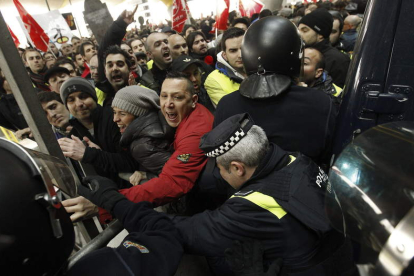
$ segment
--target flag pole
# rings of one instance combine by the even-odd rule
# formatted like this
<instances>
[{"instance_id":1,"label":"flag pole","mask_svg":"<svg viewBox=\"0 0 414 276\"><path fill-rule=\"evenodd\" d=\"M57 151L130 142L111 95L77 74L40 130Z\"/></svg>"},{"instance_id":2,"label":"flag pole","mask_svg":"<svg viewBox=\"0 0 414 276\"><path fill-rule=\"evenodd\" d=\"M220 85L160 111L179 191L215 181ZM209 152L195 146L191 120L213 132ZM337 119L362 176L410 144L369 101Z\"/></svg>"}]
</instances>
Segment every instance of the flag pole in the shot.
<instances>
[{"instance_id":1,"label":"flag pole","mask_svg":"<svg viewBox=\"0 0 414 276\"><path fill-rule=\"evenodd\" d=\"M215 34L215 38L217 41L218 33L218 0L216 0L216 20L215 25L216 23Z\"/></svg>"},{"instance_id":2,"label":"flag pole","mask_svg":"<svg viewBox=\"0 0 414 276\"><path fill-rule=\"evenodd\" d=\"M41 35L40 37L47 47L49 51L54 57L56 59L57 59L56 55L54 53L50 48L48 42L47 44Z\"/></svg>"},{"instance_id":3,"label":"flag pole","mask_svg":"<svg viewBox=\"0 0 414 276\"><path fill-rule=\"evenodd\" d=\"M75 15L74 17L73 13L72 11L72 15L75 22L75 24L77 27L78 33L79 31L80 38L82 38L82 37L79 25L77 21ZM69 2L72 8L73 8L71 0L69 0Z\"/></svg>"}]
</instances>

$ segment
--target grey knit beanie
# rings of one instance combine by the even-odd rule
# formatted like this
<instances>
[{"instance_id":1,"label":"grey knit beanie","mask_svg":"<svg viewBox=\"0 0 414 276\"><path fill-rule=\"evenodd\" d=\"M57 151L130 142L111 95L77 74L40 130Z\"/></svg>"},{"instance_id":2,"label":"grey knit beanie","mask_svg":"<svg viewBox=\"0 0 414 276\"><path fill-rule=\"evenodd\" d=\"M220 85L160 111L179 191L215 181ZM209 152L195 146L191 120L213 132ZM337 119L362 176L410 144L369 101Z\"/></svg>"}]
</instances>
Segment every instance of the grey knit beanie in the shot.
<instances>
[{"instance_id":1,"label":"grey knit beanie","mask_svg":"<svg viewBox=\"0 0 414 276\"><path fill-rule=\"evenodd\" d=\"M128 86L121 89L116 93L114 98L112 102L112 107L116 107L125 111L135 116L143 115L147 113L153 109L160 110L159 101L159 97L155 91L136 85L132 86Z\"/></svg>"},{"instance_id":2,"label":"grey knit beanie","mask_svg":"<svg viewBox=\"0 0 414 276\"><path fill-rule=\"evenodd\" d=\"M68 96L73 93L76 92L83 92L89 94L97 103L97 98L95 89L94 88L89 81L81 77L74 77L65 81L62 85L60 89L60 94L63 104L66 106Z\"/></svg>"}]
</instances>

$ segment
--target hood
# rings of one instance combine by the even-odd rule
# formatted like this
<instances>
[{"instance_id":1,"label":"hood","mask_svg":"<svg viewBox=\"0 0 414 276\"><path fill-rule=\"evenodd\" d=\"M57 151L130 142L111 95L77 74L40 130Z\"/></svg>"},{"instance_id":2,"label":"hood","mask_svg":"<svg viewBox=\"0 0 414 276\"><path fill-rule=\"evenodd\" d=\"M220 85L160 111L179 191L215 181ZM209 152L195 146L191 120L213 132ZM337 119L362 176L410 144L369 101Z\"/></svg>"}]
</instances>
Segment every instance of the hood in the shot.
<instances>
[{"instance_id":1,"label":"hood","mask_svg":"<svg viewBox=\"0 0 414 276\"><path fill-rule=\"evenodd\" d=\"M217 54L217 58L216 69L217 69L222 73L229 77L232 80L236 82L240 83L246 78L241 74L239 73L225 60L222 55L223 52L221 52Z\"/></svg>"}]
</instances>

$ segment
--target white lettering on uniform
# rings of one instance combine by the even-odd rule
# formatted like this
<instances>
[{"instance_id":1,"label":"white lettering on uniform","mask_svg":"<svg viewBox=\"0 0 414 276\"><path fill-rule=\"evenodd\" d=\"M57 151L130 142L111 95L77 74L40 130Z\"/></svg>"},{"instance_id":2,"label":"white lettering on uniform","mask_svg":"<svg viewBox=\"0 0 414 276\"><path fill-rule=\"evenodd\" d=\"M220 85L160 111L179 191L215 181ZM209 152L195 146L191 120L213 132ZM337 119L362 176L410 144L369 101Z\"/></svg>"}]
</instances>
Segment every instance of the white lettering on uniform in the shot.
<instances>
[{"instance_id":1,"label":"white lettering on uniform","mask_svg":"<svg viewBox=\"0 0 414 276\"><path fill-rule=\"evenodd\" d=\"M328 179L328 177L324 171L319 167L319 173L316 179L316 184L320 187L322 188L321 184L322 182L326 182Z\"/></svg>"}]
</instances>

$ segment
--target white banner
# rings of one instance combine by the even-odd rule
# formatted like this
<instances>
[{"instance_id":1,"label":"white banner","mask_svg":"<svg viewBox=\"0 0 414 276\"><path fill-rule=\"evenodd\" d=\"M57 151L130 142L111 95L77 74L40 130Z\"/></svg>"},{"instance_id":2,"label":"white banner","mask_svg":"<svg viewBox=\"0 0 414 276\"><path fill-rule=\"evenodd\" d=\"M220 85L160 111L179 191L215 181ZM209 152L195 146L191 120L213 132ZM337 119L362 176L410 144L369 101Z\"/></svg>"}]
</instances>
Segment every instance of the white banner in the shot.
<instances>
[{"instance_id":1,"label":"white banner","mask_svg":"<svg viewBox=\"0 0 414 276\"><path fill-rule=\"evenodd\" d=\"M54 10L47 13L42 14L32 15L32 16L36 21L43 29L50 39L50 41L56 44L56 47L60 49L61 45L66 42L71 43L71 39L73 35L69 27L66 22L66 21L58 10ZM29 41L33 44L22 22L20 17L16 17Z\"/></svg>"}]
</instances>

